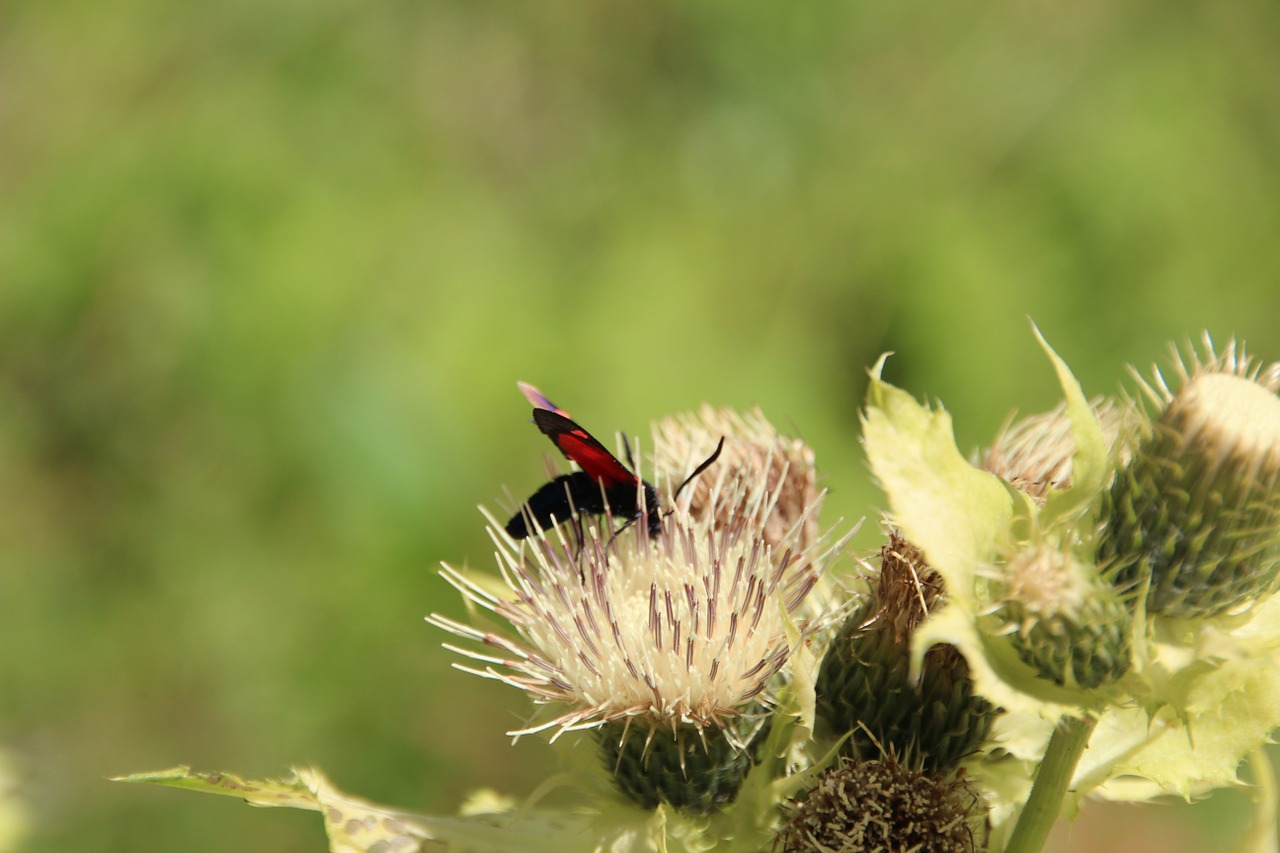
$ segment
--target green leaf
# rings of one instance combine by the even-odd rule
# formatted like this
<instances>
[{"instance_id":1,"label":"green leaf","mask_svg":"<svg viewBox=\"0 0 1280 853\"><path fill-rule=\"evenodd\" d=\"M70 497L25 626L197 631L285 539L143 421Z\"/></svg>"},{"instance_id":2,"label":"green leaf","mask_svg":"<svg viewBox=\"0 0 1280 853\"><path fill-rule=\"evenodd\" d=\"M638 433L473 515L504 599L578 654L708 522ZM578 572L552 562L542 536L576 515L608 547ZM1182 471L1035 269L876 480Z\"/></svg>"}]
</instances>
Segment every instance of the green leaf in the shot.
<instances>
[{"instance_id":1,"label":"green leaf","mask_svg":"<svg viewBox=\"0 0 1280 853\"><path fill-rule=\"evenodd\" d=\"M1241 762L1265 743L1280 724L1280 603L1274 595L1243 615L1205 620L1157 620L1135 691L1142 690L1143 709L1113 709L1102 717L1094 740L1082 763L1080 783L1085 789L1102 783L1097 795L1118 800L1143 800L1169 793L1190 797L1215 787L1239 786L1237 771Z\"/></svg>"},{"instance_id":2,"label":"green leaf","mask_svg":"<svg viewBox=\"0 0 1280 853\"><path fill-rule=\"evenodd\" d=\"M867 407L863 417L864 439L873 472L888 495L892 520L944 578L948 604L930 615L913 637L913 660L916 667L929 648L940 642L958 647L969 663L977 692L1004 709L1024 711L1053 719L1079 706L1079 692L1061 688L1040 677L1020 659L1005 639L986 634L980 621L988 606L979 593L985 576L1003 545L1009 544L1015 517L1028 517L1034 510L1029 500L992 474L975 468L959 453L947 412L929 410L903 391L880 380L884 357L873 368Z\"/></svg>"},{"instance_id":3,"label":"green leaf","mask_svg":"<svg viewBox=\"0 0 1280 853\"><path fill-rule=\"evenodd\" d=\"M752 853L767 846L776 833L781 797L777 784L781 771L760 773L738 802L714 815L685 815L664 805L652 811L641 810L596 786L574 788L579 807L571 811L535 808L484 789L471 795L457 818L418 815L382 807L340 792L316 769L297 769L283 779L247 779L233 774L197 772L183 766L165 770L131 775L113 780L160 785L241 798L255 806L290 807L321 812L333 853L387 853L391 851L440 851L444 853L685 853L700 853L714 849L727 853ZM778 765L784 762L799 718L780 720L780 731L770 740Z\"/></svg>"},{"instance_id":4,"label":"green leaf","mask_svg":"<svg viewBox=\"0 0 1280 853\"><path fill-rule=\"evenodd\" d=\"M601 848L590 816L543 810L524 810L489 792L479 792L469 800L461 817L436 817L411 814L378 806L340 792L316 769L294 769L291 776L280 779L246 779L233 774L194 771L184 766L166 770L130 775L114 781L154 784L237 797L255 806L290 807L321 812L333 853L371 853L375 851L440 849L456 853L477 853L593 851ZM656 849L645 845L614 848L639 851ZM427 846L428 842L439 842L443 847Z\"/></svg>"},{"instance_id":5,"label":"green leaf","mask_svg":"<svg viewBox=\"0 0 1280 853\"><path fill-rule=\"evenodd\" d=\"M888 496L894 522L911 542L922 549L930 563L943 575L951 601L972 605L978 572L990 562L1014 515L1014 496L998 477L973 467L957 450L949 415L943 410L932 411L905 393L880 379L886 355L872 368L867 407L862 417L864 442L873 472Z\"/></svg>"},{"instance_id":6,"label":"green leaf","mask_svg":"<svg viewBox=\"0 0 1280 853\"><path fill-rule=\"evenodd\" d=\"M1252 779L1250 794L1255 803L1257 817L1245 837L1236 848L1236 853L1278 853L1280 849L1280 823L1277 819L1280 808L1280 794L1274 769L1264 750L1259 749L1252 753L1250 763Z\"/></svg>"},{"instance_id":7,"label":"green leaf","mask_svg":"<svg viewBox=\"0 0 1280 853\"><path fill-rule=\"evenodd\" d=\"M0 853L8 853L21 849L23 841L29 832L30 822L27 804L20 794L19 783L7 753L0 749Z\"/></svg>"},{"instance_id":8,"label":"green leaf","mask_svg":"<svg viewBox=\"0 0 1280 853\"><path fill-rule=\"evenodd\" d=\"M420 849L422 842L439 837L430 826L413 816L383 808L341 793L318 771L310 769L295 769L290 776L282 779L248 779L229 773L195 771L183 766L166 770L130 775L114 781L155 784L207 793L238 797L253 805L268 807L289 807L317 811L322 814L333 853L362 853L381 843L385 849Z\"/></svg>"},{"instance_id":9,"label":"green leaf","mask_svg":"<svg viewBox=\"0 0 1280 853\"><path fill-rule=\"evenodd\" d=\"M1064 490L1051 490L1046 498L1046 503L1040 514L1039 523L1042 529L1053 527L1059 520L1075 524L1085 534L1092 533L1092 525L1078 525L1081 516L1093 505L1105 482L1108 468L1108 449L1099 420L1070 369L1047 342L1033 322L1032 331L1052 363L1066 400L1066 409L1072 425L1072 436L1075 447L1072 463L1072 486Z\"/></svg>"}]
</instances>

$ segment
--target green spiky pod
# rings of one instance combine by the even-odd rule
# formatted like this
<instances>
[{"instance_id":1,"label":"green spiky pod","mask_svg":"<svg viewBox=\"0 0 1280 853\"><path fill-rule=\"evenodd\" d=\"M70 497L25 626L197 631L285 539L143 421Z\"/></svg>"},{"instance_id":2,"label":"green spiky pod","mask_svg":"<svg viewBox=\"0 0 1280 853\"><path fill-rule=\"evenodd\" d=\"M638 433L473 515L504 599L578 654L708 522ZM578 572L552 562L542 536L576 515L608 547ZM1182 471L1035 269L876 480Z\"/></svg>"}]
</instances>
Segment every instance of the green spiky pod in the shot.
<instances>
[{"instance_id":1,"label":"green spiky pod","mask_svg":"<svg viewBox=\"0 0 1280 853\"><path fill-rule=\"evenodd\" d=\"M936 779L903 766L890 754L874 761L857 762L846 759L822 775L815 786L790 808L788 822L777 840L784 853L871 853L875 851L929 851L933 853L971 853L976 849L975 828L981 828L982 804L972 790L959 778Z\"/></svg>"},{"instance_id":2,"label":"green spiky pod","mask_svg":"<svg viewBox=\"0 0 1280 853\"><path fill-rule=\"evenodd\" d=\"M892 752L909 768L939 775L952 769L984 743L996 712L988 702L975 694L965 658L952 646L936 645L925 654L918 680L911 678L911 635L943 590L940 576L925 563L919 550L895 534L882 550L882 565L876 591L841 627L824 657L816 685L818 713L837 734L850 733L847 750L862 758L878 757L884 751Z\"/></svg>"},{"instance_id":3,"label":"green spiky pod","mask_svg":"<svg viewBox=\"0 0 1280 853\"><path fill-rule=\"evenodd\" d=\"M663 802L687 812L707 814L733 802L755 761L755 747L766 733L757 720L739 717L728 721L729 730L685 724L655 726L635 719L610 721L597 730L601 760L619 790L642 808L653 809Z\"/></svg>"},{"instance_id":4,"label":"green spiky pod","mask_svg":"<svg viewBox=\"0 0 1280 853\"><path fill-rule=\"evenodd\" d=\"M1124 599L1100 580L1096 570L1053 548L1030 548L1016 555L1003 570L1004 599L995 610L994 618L1002 624L997 633L1007 633L1020 658L1044 677L1063 687L1095 688L1118 680L1130 670L1132 617Z\"/></svg>"},{"instance_id":5,"label":"green spiky pod","mask_svg":"<svg viewBox=\"0 0 1280 853\"><path fill-rule=\"evenodd\" d=\"M1280 402L1274 392L1247 377L1226 373L1204 372L1189 380L1154 421L1129 465L1118 473L1104 506L1105 524L1099 544L1099 562L1119 591L1139 590L1148 580L1147 607L1152 613L1179 618L1209 617L1245 609L1275 588L1280 560Z\"/></svg>"}]
</instances>

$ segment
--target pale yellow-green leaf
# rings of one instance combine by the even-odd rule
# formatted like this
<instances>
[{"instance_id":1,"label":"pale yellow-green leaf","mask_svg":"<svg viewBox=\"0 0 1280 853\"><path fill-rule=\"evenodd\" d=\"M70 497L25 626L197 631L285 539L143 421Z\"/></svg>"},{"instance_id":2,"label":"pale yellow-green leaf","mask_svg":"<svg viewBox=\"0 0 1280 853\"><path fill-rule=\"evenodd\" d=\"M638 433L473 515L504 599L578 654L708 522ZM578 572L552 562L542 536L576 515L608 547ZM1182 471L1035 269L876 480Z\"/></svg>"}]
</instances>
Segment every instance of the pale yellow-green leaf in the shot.
<instances>
[{"instance_id":1,"label":"pale yellow-green leaf","mask_svg":"<svg viewBox=\"0 0 1280 853\"><path fill-rule=\"evenodd\" d=\"M781 818L779 776L797 727L797 717L779 718L766 750L775 752L780 760L749 778L738 801L713 815L687 815L663 806L651 811L638 809L601 785L573 791L578 807L572 810L538 809L484 789L469 796L458 817L418 815L381 807L338 791L316 770L297 770L283 779L248 779L228 773L200 773L185 767L124 777L117 781L148 783L237 797L257 806L291 807L321 812L333 853L382 853L386 851L439 851L443 853L661 853L751 853L769 847ZM572 776L567 773L557 784Z\"/></svg>"},{"instance_id":2,"label":"pale yellow-green leaf","mask_svg":"<svg viewBox=\"0 0 1280 853\"><path fill-rule=\"evenodd\" d=\"M657 849L646 814L633 818L629 827L616 820L602 826L597 815L521 808L486 791L471 798L462 817L443 817L416 815L382 807L337 791L319 771L298 769L284 779L250 780L228 773L203 773L180 767L168 770L123 777L117 781L149 783L238 797L258 806L291 807L321 812L333 853L371 853L375 851L448 851L452 853L505 853L512 850L534 853L596 853L603 850L649 853Z\"/></svg>"},{"instance_id":3,"label":"pale yellow-green leaf","mask_svg":"<svg viewBox=\"0 0 1280 853\"><path fill-rule=\"evenodd\" d=\"M1236 849L1236 853L1278 853L1280 849L1280 822L1277 817L1280 812L1280 795L1274 769L1265 751L1260 749L1253 752L1250 759L1251 779L1250 795L1255 804L1255 819L1246 835Z\"/></svg>"},{"instance_id":4,"label":"pale yellow-green leaf","mask_svg":"<svg viewBox=\"0 0 1280 853\"><path fill-rule=\"evenodd\" d=\"M983 799L988 809L988 818L990 825L989 849L994 851L1003 850L1015 819L1027 799L1039 759L1027 760L1001 752L966 764L965 773L983 793Z\"/></svg>"},{"instance_id":5,"label":"pale yellow-green leaf","mask_svg":"<svg viewBox=\"0 0 1280 853\"><path fill-rule=\"evenodd\" d=\"M779 711L783 713L790 712L796 719L793 743L788 745L788 754L793 747L808 740L814 729L816 710L815 686L819 662L816 650L804 635L779 598L778 605L789 648L787 672L789 676L785 689L785 697L778 697Z\"/></svg>"},{"instance_id":6,"label":"pale yellow-green leaf","mask_svg":"<svg viewBox=\"0 0 1280 853\"><path fill-rule=\"evenodd\" d=\"M1196 656L1217 660L1232 660L1255 657L1268 657L1280 661L1280 596L1272 594L1244 614L1218 618L1200 622L1194 636ZM1162 626L1166 632L1172 627L1170 620L1163 620Z\"/></svg>"},{"instance_id":7,"label":"pale yellow-green leaf","mask_svg":"<svg viewBox=\"0 0 1280 853\"><path fill-rule=\"evenodd\" d=\"M951 600L972 605L976 576L991 560L1013 517L1014 497L1000 479L971 465L957 450L949 415L943 410L931 411L905 392L882 381L883 355L871 371L867 406L863 415L863 437L872 471L887 494L893 522L913 544L922 549L928 561L942 574Z\"/></svg>"},{"instance_id":8,"label":"pale yellow-green leaf","mask_svg":"<svg viewBox=\"0 0 1280 853\"><path fill-rule=\"evenodd\" d=\"M247 779L230 773L198 772L186 767L176 767L168 770L130 775L117 780L162 785L196 791L238 797L253 805L271 807L291 807L321 812L333 853L361 853L380 843L390 849L421 850L424 842L436 837L417 817L377 806L341 793L317 770L295 769L291 776L281 779Z\"/></svg>"},{"instance_id":9,"label":"pale yellow-green leaf","mask_svg":"<svg viewBox=\"0 0 1280 853\"><path fill-rule=\"evenodd\" d=\"M1150 716L1144 709L1109 709L1102 717L1077 770L1077 783L1087 790L1114 777L1132 775L1149 780L1163 792L1189 798L1207 788L1238 785L1237 771L1241 761L1267 741L1280 722L1280 684L1274 662L1266 659L1242 660L1202 674L1188 685L1185 708L1163 707ZM1120 799L1132 798L1132 788L1102 785L1098 795Z\"/></svg>"},{"instance_id":10,"label":"pale yellow-green leaf","mask_svg":"<svg viewBox=\"0 0 1280 853\"><path fill-rule=\"evenodd\" d=\"M1272 597L1244 615L1206 620L1184 621L1157 619L1140 660L1142 668L1129 683L1141 701L1128 709L1109 709L1101 718L1077 771L1077 785L1087 790L1100 785L1097 795L1115 800L1146 800L1164 793L1192 797L1215 787L1236 785L1239 763L1269 740L1280 723L1280 601Z\"/></svg>"},{"instance_id":11,"label":"pale yellow-green leaf","mask_svg":"<svg viewBox=\"0 0 1280 853\"><path fill-rule=\"evenodd\" d=\"M29 817L26 802L21 798L18 780L10 760L4 752L0 751L0 853L10 853L20 849L29 829Z\"/></svg>"},{"instance_id":12,"label":"pale yellow-green leaf","mask_svg":"<svg viewBox=\"0 0 1280 853\"><path fill-rule=\"evenodd\" d=\"M1230 847L1234 853L1278 853L1280 849L1280 826L1277 822L1277 787L1273 769L1263 750L1257 750L1250 754L1249 761L1252 771L1250 780L1239 784L1254 802L1254 818L1242 837ZM1146 802L1169 796L1169 792L1150 780L1134 776L1125 776L1112 779L1101 788L1094 791L1092 795L1118 802ZM1202 784L1194 787L1192 795L1196 797L1207 795L1216 785ZM1224 849L1227 842L1224 838Z\"/></svg>"},{"instance_id":13,"label":"pale yellow-green leaf","mask_svg":"<svg viewBox=\"0 0 1280 853\"><path fill-rule=\"evenodd\" d=\"M229 773L195 771L185 765L165 770L139 773L113 779L113 781L152 784L240 798L253 805L268 807L291 807L318 811L320 805L316 793L309 788L299 772L295 770L287 777L280 779L248 779Z\"/></svg>"},{"instance_id":14,"label":"pale yellow-green leaf","mask_svg":"<svg viewBox=\"0 0 1280 853\"><path fill-rule=\"evenodd\" d=\"M1080 693L1055 686L1021 662L1008 642L984 631L981 621L986 606L978 591L1002 544L1007 544L1016 510L1028 514L1030 502L1016 494L1000 479L969 464L956 447L949 416L942 410L933 411L879 378L884 358L873 368L864 420L864 439L873 471L888 495L893 521L946 581L947 605L931 614L913 637L913 658L917 666L928 648L940 642L957 646L968 660L978 693L1005 709L1034 713L1052 719L1080 704Z\"/></svg>"},{"instance_id":15,"label":"pale yellow-green leaf","mask_svg":"<svg viewBox=\"0 0 1280 853\"><path fill-rule=\"evenodd\" d=\"M1052 363L1066 400L1066 410L1072 425L1072 436L1075 447L1072 463L1072 486L1065 490L1050 490L1039 521L1043 527L1050 527L1059 520L1073 521L1079 519L1103 487L1108 467L1107 446L1099 420L1069 368L1048 343L1033 322L1032 327L1037 339ZM1081 533L1091 533L1090 529L1082 529Z\"/></svg>"},{"instance_id":16,"label":"pale yellow-green leaf","mask_svg":"<svg viewBox=\"0 0 1280 853\"><path fill-rule=\"evenodd\" d=\"M981 630L977 617L958 603L951 602L933 613L916 631L912 638L913 660L918 662L932 646L940 643L954 645L964 653L977 693L1006 711L1033 714L1048 720L1055 720L1063 714L1076 712L1085 691L1066 689L1038 676L1033 669L1019 659L1016 653L1006 641Z\"/></svg>"}]
</instances>

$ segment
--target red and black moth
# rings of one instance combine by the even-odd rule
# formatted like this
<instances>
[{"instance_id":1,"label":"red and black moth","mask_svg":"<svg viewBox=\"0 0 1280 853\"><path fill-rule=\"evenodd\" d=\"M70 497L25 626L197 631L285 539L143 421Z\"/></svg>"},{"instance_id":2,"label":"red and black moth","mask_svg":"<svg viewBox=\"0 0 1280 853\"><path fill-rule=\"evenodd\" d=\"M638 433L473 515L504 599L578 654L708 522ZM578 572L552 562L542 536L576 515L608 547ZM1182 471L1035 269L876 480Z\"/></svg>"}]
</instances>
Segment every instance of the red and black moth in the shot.
<instances>
[{"instance_id":1,"label":"red and black moth","mask_svg":"<svg viewBox=\"0 0 1280 853\"><path fill-rule=\"evenodd\" d=\"M642 517L646 517L648 533L653 537L661 532L661 512L657 491L651 483L642 480L577 423L532 385L520 381L517 386L533 406L533 421L557 447L565 457L579 466L581 470L559 476L541 487L523 503L521 509L506 523L505 530L513 539L523 539L531 534L531 521L544 530L571 518L574 513L596 515L608 513L627 520L624 528ZM714 452L676 490L675 495L718 458L724 443L723 437ZM630 448L628 443L627 454L630 463Z\"/></svg>"}]
</instances>

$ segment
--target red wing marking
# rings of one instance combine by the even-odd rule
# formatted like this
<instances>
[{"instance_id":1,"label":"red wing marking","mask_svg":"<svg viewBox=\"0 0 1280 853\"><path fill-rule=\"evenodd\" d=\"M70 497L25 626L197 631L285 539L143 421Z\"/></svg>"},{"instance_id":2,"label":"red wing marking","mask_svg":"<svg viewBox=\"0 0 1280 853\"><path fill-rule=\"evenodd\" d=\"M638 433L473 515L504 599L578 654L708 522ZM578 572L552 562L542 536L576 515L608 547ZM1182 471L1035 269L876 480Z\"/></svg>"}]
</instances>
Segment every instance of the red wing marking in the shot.
<instances>
[{"instance_id":1,"label":"red wing marking","mask_svg":"<svg viewBox=\"0 0 1280 853\"><path fill-rule=\"evenodd\" d=\"M534 420L542 432L550 438L567 458L576 463L589 475L603 484L606 488L623 484L636 484L638 480L635 474L630 471L596 439L580 426L557 410L538 408L533 411Z\"/></svg>"}]
</instances>

